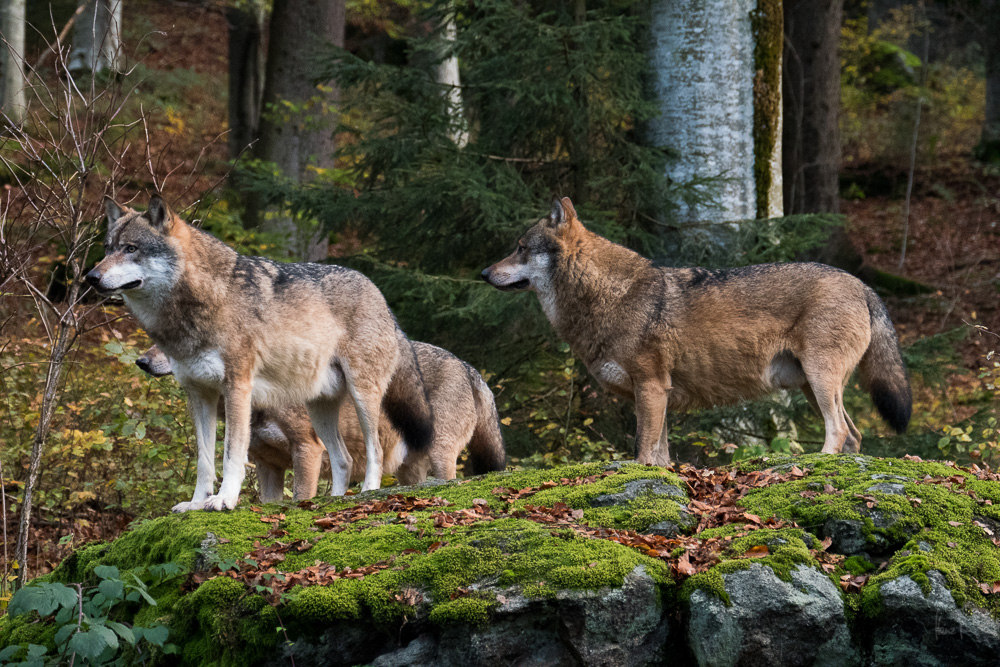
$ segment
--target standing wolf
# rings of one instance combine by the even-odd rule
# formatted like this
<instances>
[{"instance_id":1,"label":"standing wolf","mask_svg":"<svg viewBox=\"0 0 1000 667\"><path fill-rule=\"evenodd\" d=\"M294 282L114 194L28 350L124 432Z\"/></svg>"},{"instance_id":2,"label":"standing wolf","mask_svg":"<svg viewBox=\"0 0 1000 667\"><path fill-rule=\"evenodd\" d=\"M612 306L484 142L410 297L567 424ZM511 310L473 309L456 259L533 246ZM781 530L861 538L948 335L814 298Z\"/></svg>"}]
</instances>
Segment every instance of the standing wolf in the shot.
<instances>
[{"instance_id":1,"label":"standing wolf","mask_svg":"<svg viewBox=\"0 0 1000 667\"><path fill-rule=\"evenodd\" d=\"M356 411L367 451L364 490L380 487L382 458L377 428L383 407L411 447L422 450L430 440L432 416L423 386L396 378L420 376L415 355L400 354L405 338L379 290L362 273L331 265L279 263L263 258L242 256L212 236L191 226L173 214L159 196L152 196L146 212L140 213L107 200L108 230L104 257L86 278L100 293L121 293L128 309L172 362L175 375L187 394L198 441L197 483L192 500L175 506L174 511L234 509L242 486L250 434L251 406L270 407L305 404L313 427L327 449L333 472L332 494L341 495L347 488L352 462L337 426L343 398L349 397ZM216 412L220 394L223 398L226 420L222 484L214 496Z\"/></svg>"},{"instance_id":2,"label":"standing wolf","mask_svg":"<svg viewBox=\"0 0 1000 667\"><path fill-rule=\"evenodd\" d=\"M439 479L453 479L456 475L456 462L467 444L469 449L468 474L474 475L505 469L505 453L493 394L476 370L444 349L425 343L406 341L416 354L423 378L408 378L412 383L424 382L435 418L431 444L424 451L408 448L401 435L383 414L378 427L383 453L383 472L397 475L402 484L415 484L425 480L429 471ZM268 502L280 500L283 495L285 471L291 468L294 473L293 500L314 498L324 460L324 447L315 434L304 405L276 409L254 409L251 417L249 457L256 465L261 501ZM343 410L339 416L339 429L353 463L351 482L363 479L366 461L364 439L354 410ZM170 360L155 345L135 361L138 367L155 378L172 373Z\"/></svg>"},{"instance_id":3,"label":"standing wolf","mask_svg":"<svg viewBox=\"0 0 1000 667\"><path fill-rule=\"evenodd\" d=\"M799 388L823 416L826 434L822 452L859 451L861 436L843 408L843 389L853 369L860 364L860 378L882 416L898 433L905 430L911 414L911 390L893 326L883 304L872 290L848 273L815 263L768 264L725 270L655 267L651 261L583 228L569 199L555 200L550 216L538 222L521 237L513 254L482 272L484 279L501 290L534 290L549 321L606 390L636 401L638 461L663 466L670 461L665 414L668 403L679 410L738 402L782 388Z\"/></svg>"}]
</instances>

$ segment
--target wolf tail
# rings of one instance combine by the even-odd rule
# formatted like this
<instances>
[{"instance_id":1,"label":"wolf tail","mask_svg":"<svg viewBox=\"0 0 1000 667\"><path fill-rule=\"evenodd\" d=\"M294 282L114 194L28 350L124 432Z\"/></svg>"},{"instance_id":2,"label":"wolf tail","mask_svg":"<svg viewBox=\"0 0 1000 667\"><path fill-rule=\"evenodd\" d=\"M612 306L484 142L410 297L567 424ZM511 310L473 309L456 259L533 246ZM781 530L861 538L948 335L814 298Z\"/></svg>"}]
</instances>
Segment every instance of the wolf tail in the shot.
<instances>
[{"instance_id":1,"label":"wolf tail","mask_svg":"<svg viewBox=\"0 0 1000 667\"><path fill-rule=\"evenodd\" d=\"M486 383L471 366L469 372L474 395L476 414L476 423L469 444L469 475L483 474L492 471L503 471L506 466L506 457L504 444L499 425L499 419L493 394Z\"/></svg>"},{"instance_id":2,"label":"wolf tail","mask_svg":"<svg viewBox=\"0 0 1000 667\"><path fill-rule=\"evenodd\" d=\"M383 409L391 424L402 436L409 451L425 451L429 448L433 438L434 422L433 408L416 353L412 343L397 327L397 336L399 343L399 354L396 369L383 399Z\"/></svg>"},{"instance_id":3,"label":"wolf tail","mask_svg":"<svg viewBox=\"0 0 1000 667\"><path fill-rule=\"evenodd\" d=\"M901 356L897 335L884 304L871 289L866 288L866 299L870 315L871 329L871 341L859 364L861 384L869 392L878 411L885 421L898 433L903 433L907 427L912 413L912 395L907 372Z\"/></svg>"}]
</instances>

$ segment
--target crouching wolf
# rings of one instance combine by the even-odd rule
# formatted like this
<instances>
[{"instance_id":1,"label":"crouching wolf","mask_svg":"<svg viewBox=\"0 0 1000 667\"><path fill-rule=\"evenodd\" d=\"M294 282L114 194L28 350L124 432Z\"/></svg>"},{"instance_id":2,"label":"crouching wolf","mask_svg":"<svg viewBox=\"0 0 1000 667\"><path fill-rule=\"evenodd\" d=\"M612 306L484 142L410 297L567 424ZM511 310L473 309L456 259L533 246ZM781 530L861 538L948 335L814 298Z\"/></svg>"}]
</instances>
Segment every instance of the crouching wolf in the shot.
<instances>
[{"instance_id":1,"label":"crouching wolf","mask_svg":"<svg viewBox=\"0 0 1000 667\"><path fill-rule=\"evenodd\" d=\"M469 449L468 474L473 475L505 469L505 454L494 398L488 386L476 370L447 351L429 344L407 341L416 354L423 378L409 378L413 382L425 384L435 419L431 444L425 451L407 447L402 435L384 415L379 422L379 437L383 453L383 473L396 474L402 484L415 484L425 480L429 472L442 480L456 477L456 462L467 444ZM313 430L304 405L277 409L254 409L251 416L249 459L256 464L262 502L270 502L282 499L285 471L291 468L294 474L293 499L300 500L315 497L321 470L330 471L324 460L325 449ZM351 481L361 481L365 471L364 439L356 415L349 409L339 414L339 429L353 462ZM135 361L138 367L150 375L160 377L172 373L170 360L155 345Z\"/></svg>"},{"instance_id":2,"label":"crouching wolf","mask_svg":"<svg viewBox=\"0 0 1000 667\"><path fill-rule=\"evenodd\" d=\"M196 509L219 510L236 507L244 478L250 432L251 404L263 408L305 404L312 425L329 454L333 475L332 494L341 495L347 488L352 462L337 426L344 397L353 404L365 442L366 457L365 490L380 486L382 458L377 428L383 409L404 435L408 446L422 450L429 442L433 417L422 386L396 378L419 376L419 369L402 372L417 361L414 355L399 354L405 337L377 287L360 273L343 267L313 264L278 263L267 259L243 256L210 235L191 226L173 214L159 196L153 196L145 212L136 212L107 199L108 229L104 257L87 276L88 282L101 293L121 293L128 309L172 362L173 371L187 395L198 442L197 482L192 501L175 505L175 512ZM223 398L226 420L222 483L214 496L216 415L220 394Z\"/></svg>"},{"instance_id":3,"label":"crouching wolf","mask_svg":"<svg viewBox=\"0 0 1000 667\"><path fill-rule=\"evenodd\" d=\"M800 388L823 417L826 431L822 452L859 451L861 436L843 407L843 389L853 369L860 364L860 378L882 416L898 433L905 430L911 414L911 390L893 326L882 302L873 291L848 273L815 263L767 264L727 270L655 267L650 260L584 229L569 198L554 201L550 216L539 221L521 237L513 254L483 271L483 278L501 290L535 290L548 320L604 388L636 402L638 461L663 466L670 462L665 414L668 404L680 410L738 402L782 388Z\"/></svg>"}]
</instances>

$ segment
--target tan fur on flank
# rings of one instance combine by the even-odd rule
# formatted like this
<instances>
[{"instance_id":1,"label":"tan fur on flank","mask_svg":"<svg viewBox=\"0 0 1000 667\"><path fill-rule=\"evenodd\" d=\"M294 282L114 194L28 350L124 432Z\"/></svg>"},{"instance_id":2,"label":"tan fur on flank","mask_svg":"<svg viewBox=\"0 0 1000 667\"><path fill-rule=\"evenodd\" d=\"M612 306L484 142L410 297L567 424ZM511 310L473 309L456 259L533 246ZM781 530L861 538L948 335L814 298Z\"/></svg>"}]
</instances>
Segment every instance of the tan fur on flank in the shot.
<instances>
[{"instance_id":1,"label":"tan fur on flank","mask_svg":"<svg viewBox=\"0 0 1000 667\"><path fill-rule=\"evenodd\" d=\"M535 290L551 324L607 391L636 401L638 461L662 466L670 462L665 414L668 406L680 410L740 402L780 389L800 388L823 416L826 430L823 452L859 451L861 436L843 408L843 389L854 368L860 365L861 381L872 394L879 411L896 430L905 430L911 411L910 388L891 321L877 295L853 276L825 265L796 263L760 265L728 270L655 267L651 261L584 228L568 198L554 201L552 212L522 235L514 254L483 271L483 278L501 290Z\"/></svg>"}]
</instances>

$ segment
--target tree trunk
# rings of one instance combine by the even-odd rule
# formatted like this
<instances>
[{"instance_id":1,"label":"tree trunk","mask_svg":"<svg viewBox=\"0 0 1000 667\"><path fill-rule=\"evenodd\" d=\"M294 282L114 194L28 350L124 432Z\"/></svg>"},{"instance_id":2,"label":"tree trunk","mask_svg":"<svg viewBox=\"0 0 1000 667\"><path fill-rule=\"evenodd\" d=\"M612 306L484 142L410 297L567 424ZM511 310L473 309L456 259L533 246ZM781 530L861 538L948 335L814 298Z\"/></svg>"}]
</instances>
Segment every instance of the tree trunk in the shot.
<instances>
[{"instance_id":1,"label":"tree trunk","mask_svg":"<svg viewBox=\"0 0 1000 667\"><path fill-rule=\"evenodd\" d=\"M312 78L311 65L312 57L324 42L343 47L345 22L345 0L275 0L271 17L264 91L264 109L261 119L257 156L263 160L275 163L287 179L299 181L308 179L309 168L328 168L333 166L335 149L334 132L336 121L334 105L338 98L336 89L329 86L317 87ZM268 231L280 233L288 238L295 253L309 260L326 258L327 243L312 231L300 229L295 221L279 213L261 221L261 226Z\"/></svg>"},{"instance_id":2,"label":"tree trunk","mask_svg":"<svg viewBox=\"0 0 1000 667\"><path fill-rule=\"evenodd\" d=\"M68 68L71 73L84 72L100 73L107 70L119 71L121 54L120 39L123 0L81 0L85 7L76 19L74 26L72 46L68 61Z\"/></svg>"},{"instance_id":3,"label":"tree trunk","mask_svg":"<svg viewBox=\"0 0 1000 667\"><path fill-rule=\"evenodd\" d=\"M981 158L991 161L1000 161L1000 0L985 0L984 5L985 27L982 39L986 65L986 94L985 115L980 146L978 152Z\"/></svg>"},{"instance_id":4,"label":"tree trunk","mask_svg":"<svg viewBox=\"0 0 1000 667\"><path fill-rule=\"evenodd\" d=\"M453 49L457 34L456 22L453 14L449 13L440 28L439 38L440 46L440 58L433 68L435 81L440 85L448 107L449 116L451 120L450 137L455 144L461 148L467 145L469 137L461 91L461 83L458 58Z\"/></svg>"},{"instance_id":5,"label":"tree trunk","mask_svg":"<svg viewBox=\"0 0 1000 667\"><path fill-rule=\"evenodd\" d=\"M839 213L839 176L841 153L839 128L840 82L839 48L844 0L785 0L784 111L783 170L785 214ZM843 228L837 228L823 247L803 258L828 263L856 274L861 268L862 258L850 243Z\"/></svg>"},{"instance_id":6,"label":"tree trunk","mask_svg":"<svg viewBox=\"0 0 1000 667\"><path fill-rule=\"evenodd\" d=\"M263 8L257 4L245 9L230 7L225 9L228 26L228 56L229 62L228 85L228 116L229 126L228 145L230 159L236 160L256 139L259 126L264 80L264 67L262 42Z\"/></svg>"},{"instance_id":7,"label":"tree trunk","mask_svg":"<svg viewBox=\"0 0 1000 667\"><path fill-rule=\"evenodd\" d=\"M839 123L840 77L839 46L843 0L785 0L784 140L783 145L784 187L784 206L786 213L839 212L839 184L840 148Z\"/></svg>"},{"instance_id":8,"label":"tree trunk","mask_svg":"<svg viewBox=\"0 0 1000 667\"><path fill-rule=\"evenodd\" d=\"M25 43L25 0L5 0L3 4L3 13L0 17L0 33L5 43L0 44L0 106L0 110L11 122L19 123L24 120L26 113L26 100L25 89L27 85L24 57Z\"/></svg>"},{"instance_id":9,"label":"tree trunk","mask_svg":"<svg viewBox=\"0 0 1000 667\"><path fill-rule=\"evenodd\" d=\"M694 4L676 0L657 0L652 7L651 36L652 88L662 114L645 128L651 142L677 151L677 157L667 168L666 178L675 183L703 183L699 188L709 199L679 204L678 224L714 228L716 240L724 243L726 223L781 214L781 200L776 194L781 185L780 157L782 113L780 79L781 55L781 0L761 0L748 6L735 0L705 0Z\"/></svg>"}]
</instances>

